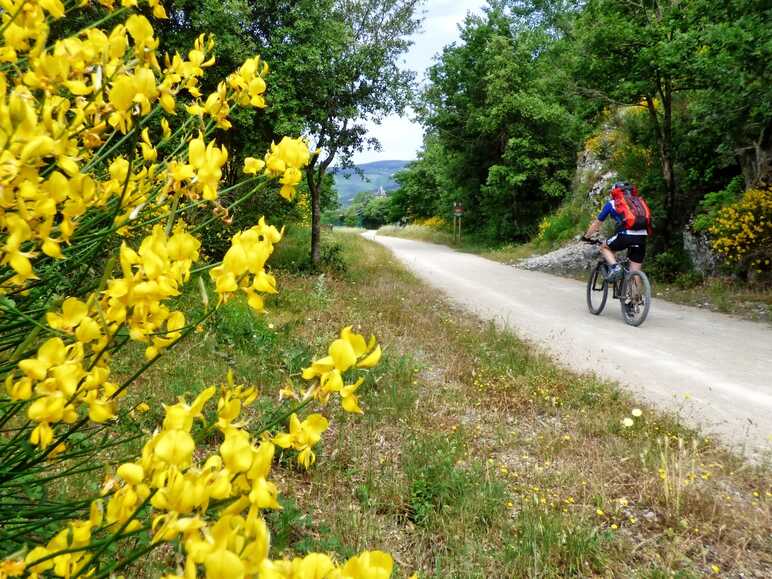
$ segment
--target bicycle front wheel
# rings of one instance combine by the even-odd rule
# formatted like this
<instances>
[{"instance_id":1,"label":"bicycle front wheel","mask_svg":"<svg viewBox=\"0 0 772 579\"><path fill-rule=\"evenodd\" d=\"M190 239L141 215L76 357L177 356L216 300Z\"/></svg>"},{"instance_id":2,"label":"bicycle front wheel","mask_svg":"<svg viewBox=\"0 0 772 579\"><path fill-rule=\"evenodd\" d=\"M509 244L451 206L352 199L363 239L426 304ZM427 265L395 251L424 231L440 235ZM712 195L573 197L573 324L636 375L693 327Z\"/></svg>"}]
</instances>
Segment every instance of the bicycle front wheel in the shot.
<instances>
[{"instance_id":1,"label":"bicycle front wheel","mask_svg":"<svg viewBox=\"0 0 772 579\"><path fill-rule=\"evenodd\" d=\"M626 323L633 326L640 326L645 320L649 311L651 299L651 290L650 283L645 273L641 271L635 271L629 273L624 279L620 300L623 317Z\"/></svg>"},{"instance_id":2,"label":"bicycle front wheel","mask_svg":"<svg viewBox=\"0 0 772 579\"><path fill-rule=\"evenodd\" d=\"M586 297L588 309L593 315L599 315L605 307L608 295L608 282L605 277L604 273L605 265L600 261L591 271L587 284Z\"/></svg>"}]
</instances>

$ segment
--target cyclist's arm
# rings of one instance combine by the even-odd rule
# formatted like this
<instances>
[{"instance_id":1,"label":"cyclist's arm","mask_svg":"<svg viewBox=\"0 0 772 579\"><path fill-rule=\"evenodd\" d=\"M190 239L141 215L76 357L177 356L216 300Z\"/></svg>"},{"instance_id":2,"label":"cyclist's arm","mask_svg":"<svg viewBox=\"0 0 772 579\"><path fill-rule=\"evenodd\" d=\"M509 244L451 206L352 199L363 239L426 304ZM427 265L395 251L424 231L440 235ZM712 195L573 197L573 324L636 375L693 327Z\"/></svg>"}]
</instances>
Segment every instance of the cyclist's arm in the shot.
<instances>
[{"instance_id":1,"label":"cyclist's arm","mask_svg":"<svg viewBox=\"0 0 772 579\"><path fill-rule=\"evenodd\" d=\"M585 232L585 237L589 238L597 234L601 227L602 223L611 213L613 208L610 202L606 202L603 207L601 211L596 218L590 225L586 233Z\"/></svg>"},{"instance_id":2,"label":"cyclist's arm","mask_svg":"<svg viewBox=\"0 0 772 579\"><path fill-rule=\"evenodd\" d=\"M595 219L589 226L585 235L586 238L591 238L599 232L601 225L602 221Z\"/></svg>"}]
</instances>

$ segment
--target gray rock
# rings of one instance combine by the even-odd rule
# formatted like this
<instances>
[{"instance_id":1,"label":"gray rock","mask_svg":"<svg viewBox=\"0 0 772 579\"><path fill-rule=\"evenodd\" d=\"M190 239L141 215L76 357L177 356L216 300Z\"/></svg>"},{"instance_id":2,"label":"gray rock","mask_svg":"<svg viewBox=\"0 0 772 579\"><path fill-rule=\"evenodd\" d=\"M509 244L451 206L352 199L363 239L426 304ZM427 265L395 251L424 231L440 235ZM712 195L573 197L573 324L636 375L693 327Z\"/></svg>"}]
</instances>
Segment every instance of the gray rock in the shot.
<instances>
[{"instance_id":1,"label":"gray rock","mask_svg":"<svg viewBox=\"0 0 772 579\"><path fill-rule=\"evenodd\" d=\"M588 270L599 258L598 247L580 242L573 242L549 253L524 259L514 265L522 269L543 271L551 273L564 274L573 274Z\"/></svg>"},{"instance_id":2,"label":"gray rock","mask_svg":"<svg viewBox=\"0 0 772 579\"><path fill-rule=\"evenodd\" d=\"M684 249L689 256L695 269L700 273L707 276L716 273L718 262L716 255L712 252L707 238L704 234L698 233L692 233L688 228L683 231L683 243Z\"/></svg>"}]
</instances>

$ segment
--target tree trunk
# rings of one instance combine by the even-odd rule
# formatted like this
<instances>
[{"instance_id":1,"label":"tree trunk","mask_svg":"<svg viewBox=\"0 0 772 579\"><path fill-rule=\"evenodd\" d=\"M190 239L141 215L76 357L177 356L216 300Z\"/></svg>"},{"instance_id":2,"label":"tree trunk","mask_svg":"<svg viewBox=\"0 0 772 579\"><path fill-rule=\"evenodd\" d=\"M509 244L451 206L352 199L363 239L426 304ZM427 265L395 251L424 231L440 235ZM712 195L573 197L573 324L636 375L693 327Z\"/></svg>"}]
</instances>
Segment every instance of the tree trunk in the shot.
<instances>
[{"instance_id":1,"label":"tree trunk","mask_svg":"<svg viewBox=\"0 0 772 579\"><path fill-rule=\"evenodd\" d=\"M758 139L750 146L745 147L736 151L742 170L745 181L746 188L758 187L761 188L772 186L772 139L770 135L772 132L767 130L767 125L761 129Z\"/></svg>"},{"instance_id":2,"label":"tree trunk","mask_svg":"<svg viewBox=\"0 0 772 579\"><path fill-rule=\"evenodd\" d=\"M315 172L314 167L310 166L307 171L307 179L311 201L311 260L312 264L315 268L319 266L320 261L321 223L320 196L320 186L323 176L317 179Z\"/></svg>"},{"instance_id":3,"label":"tree trunk","mask_svg":"<svg viewBox=\"0 0 772 579\"><path fill-rule=\"evenodd\" d=\"M677 194L672 154L672 95L667 82L664 92L658 79L659 92L663 110L663 123L660 122L652 96L646 96L647 107L653 122L658 143L661 171L666 188L665 205L665 225L663 233L663 237L666 245L670 245L673 235L677 226L676 220L677 214Z\"/></svg>"},{"instance_id":4,"label":"tree trunk","mask_svg":"<svg viewBox=\"0 0 772 579\"><path fill-rule=\"evenodd\" d=\"M664 91L660 89L662 98L663 108L663 132L662 155L663 177L665 179L667 192L667 201L666 205L667 217L668 239L680 224L678 221L679 212L675 178L672 153L672 97L671 82L669 78L664 81Z\"/></svg>"}]
</instances>

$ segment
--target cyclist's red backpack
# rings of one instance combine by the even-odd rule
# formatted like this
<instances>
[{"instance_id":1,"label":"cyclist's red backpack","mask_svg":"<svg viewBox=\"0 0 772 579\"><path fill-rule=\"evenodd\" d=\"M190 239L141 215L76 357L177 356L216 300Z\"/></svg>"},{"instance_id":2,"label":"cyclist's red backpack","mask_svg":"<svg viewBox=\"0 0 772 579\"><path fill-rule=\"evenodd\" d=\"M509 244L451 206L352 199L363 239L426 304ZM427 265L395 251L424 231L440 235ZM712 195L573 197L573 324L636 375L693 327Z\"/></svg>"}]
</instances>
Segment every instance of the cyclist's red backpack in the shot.
<instances>
[{"instance_id":1,"label":"cyclist's red backpack","mask_svg":"<svg viewBox=\"0 0 772 579\"><path fill-rule=\"evenodd\" d=\"M636 185L622 184L615 184L611 192L615 210L623 217L623 223L626 230L646 230L650 235L652 231L651 224L651 212L646 202L639 194Z\"/></svg>"}]
</instances>

